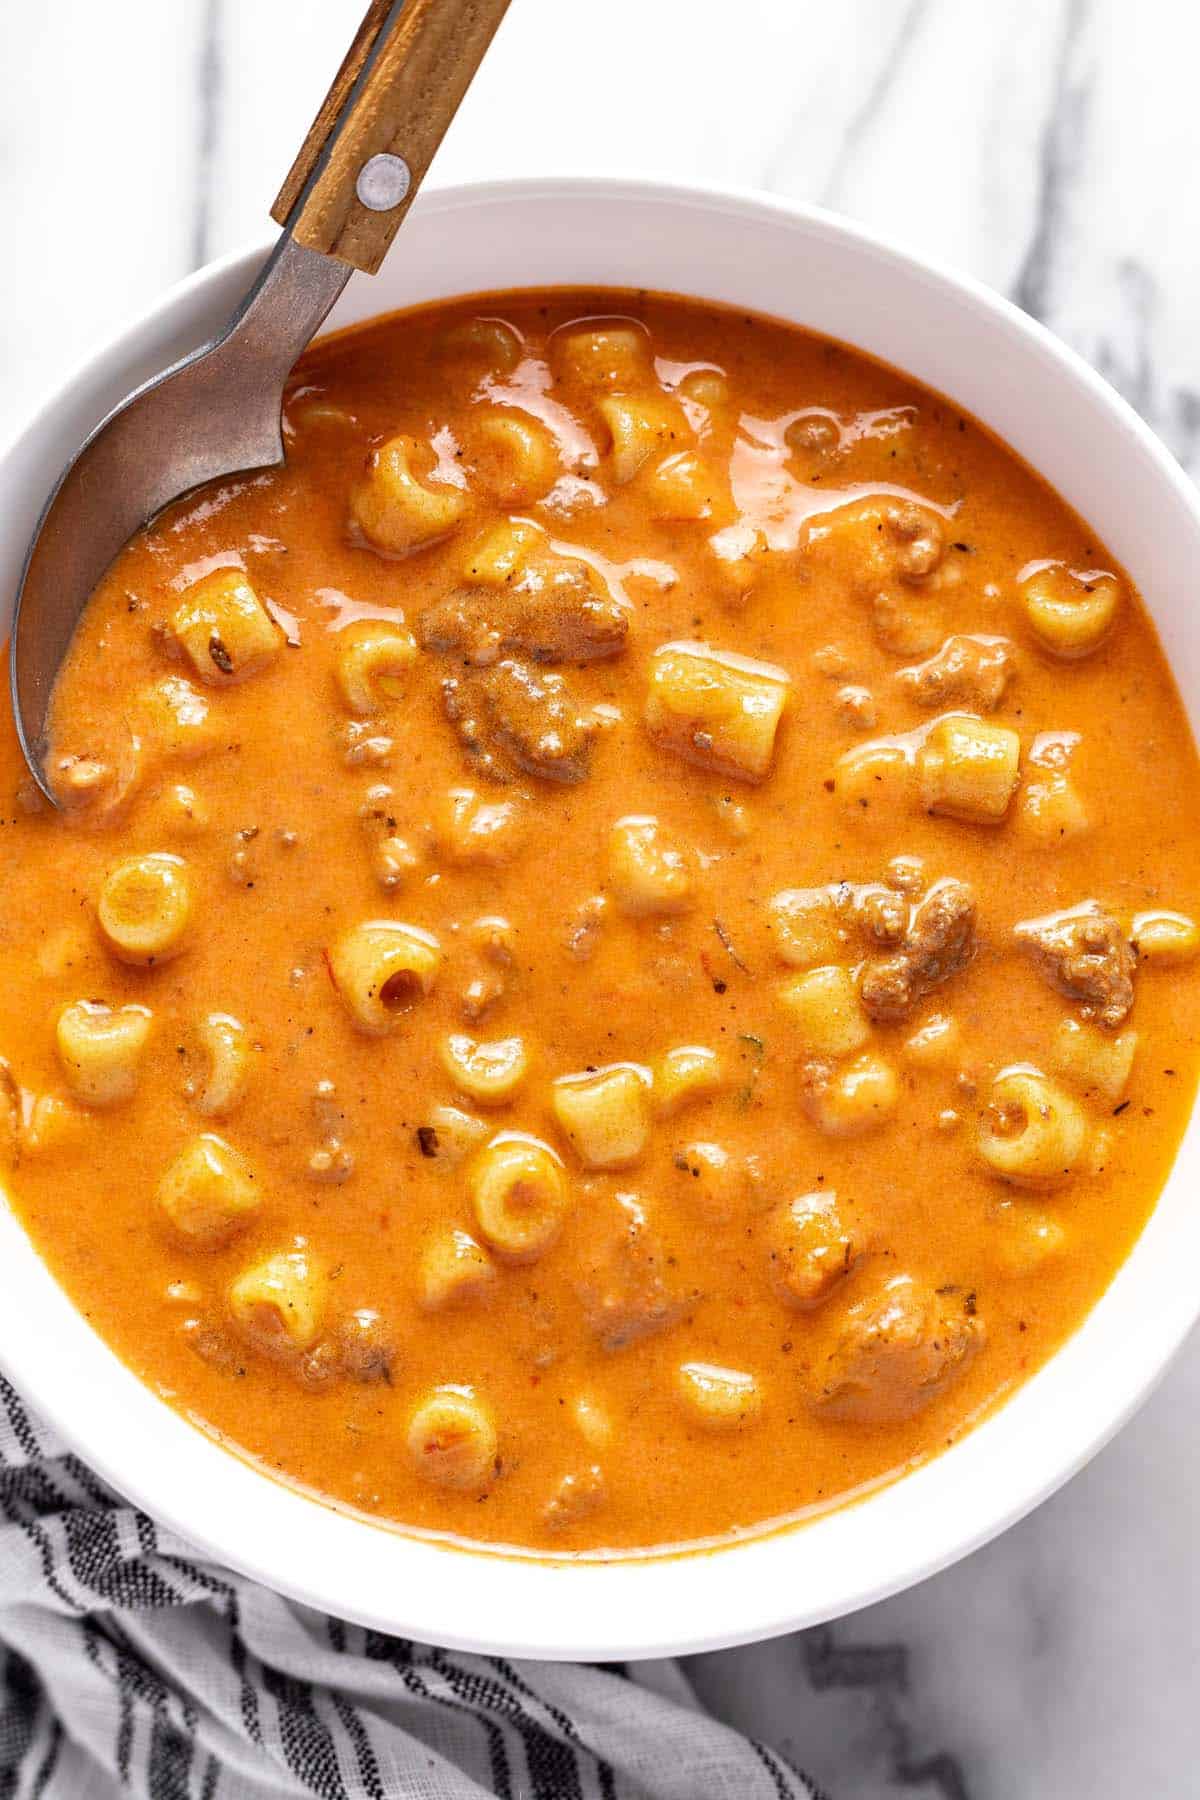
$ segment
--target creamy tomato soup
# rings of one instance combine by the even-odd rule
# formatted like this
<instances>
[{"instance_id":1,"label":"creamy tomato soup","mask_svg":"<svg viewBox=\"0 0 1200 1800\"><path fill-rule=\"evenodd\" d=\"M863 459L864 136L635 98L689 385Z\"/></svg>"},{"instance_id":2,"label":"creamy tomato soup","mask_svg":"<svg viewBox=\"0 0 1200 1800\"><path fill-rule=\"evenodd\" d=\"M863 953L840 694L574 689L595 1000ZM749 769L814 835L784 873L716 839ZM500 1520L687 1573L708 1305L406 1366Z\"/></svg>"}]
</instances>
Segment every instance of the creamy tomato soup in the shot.
<instances>
[{"instance_id":1,"label":"creamy tomato soup","mask_svg":"<svg viewBox=\"0 0 1200 1800\"><path fill-rule=\"evenodd\" d=\"M1142 603L1095 533L977 423L889 368L780 324L644 293L503 294L386 319L320 343L297 368L286 399L287 465L190 495L131 543L96 592L55 695L50 764L62 811L34 805L6 723L0 1005L4 1137L18 1212L75 1302L141 1377L197 1423L279 1476L396 1525L559 1553L682 1545L813 1513L938 1452L1042 1363L1100 1296L1153 1206L1189 1113L1197 1074L1200 781L1188 725Z\"/></svg>"}]
</instances>

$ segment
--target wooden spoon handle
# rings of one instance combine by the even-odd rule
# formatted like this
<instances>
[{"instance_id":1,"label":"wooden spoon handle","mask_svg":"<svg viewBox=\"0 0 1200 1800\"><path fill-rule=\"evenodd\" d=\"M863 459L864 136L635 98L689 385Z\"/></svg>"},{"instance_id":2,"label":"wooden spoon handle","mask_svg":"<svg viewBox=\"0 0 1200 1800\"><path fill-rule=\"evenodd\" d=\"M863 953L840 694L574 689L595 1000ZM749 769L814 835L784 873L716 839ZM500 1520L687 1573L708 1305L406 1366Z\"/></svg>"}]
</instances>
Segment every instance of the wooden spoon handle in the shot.
<instances>
[{"instance_id":1,"label":"wooden spoon handle","mask_svg":"<svg viewBox=\"0 0 1200 1800\"><path fill-rule=\"evenodd\" d=\"M272 208L272 215L301 245L333 256L365 272L376 273L505 12L510 0L373 0Z\"/></svg>"}]
</instances>

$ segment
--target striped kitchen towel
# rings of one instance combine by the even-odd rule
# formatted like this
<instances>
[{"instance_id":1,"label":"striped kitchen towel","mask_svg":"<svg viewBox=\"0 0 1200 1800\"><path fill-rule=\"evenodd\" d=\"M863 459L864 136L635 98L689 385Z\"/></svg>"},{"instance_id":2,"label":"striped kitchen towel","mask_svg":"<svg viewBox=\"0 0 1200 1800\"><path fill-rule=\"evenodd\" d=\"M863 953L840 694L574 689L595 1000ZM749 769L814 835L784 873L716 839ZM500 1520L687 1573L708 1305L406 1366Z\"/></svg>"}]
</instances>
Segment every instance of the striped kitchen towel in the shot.
<instances>
[{"instance_id":1,"label":"striped kitchen towel","mask_svg":"<svg viewBox=\"0 0 1200 1800\"><path fill-rule=\"evenodd\" d=\"M523 1800L817 1800L816 1790L775 1752L734 1732L701 1710L674 1664L616 1669L523 1662L454 1653L373 1632L315 1613L193 1556L188 1547L123 1502L31 1415L0 1376L0 1800L100 1800L130 1794L156 1800L273 1800L314 1794L324 1800L472 1800L483 1795Z\"/></svg>"}]
</instances>

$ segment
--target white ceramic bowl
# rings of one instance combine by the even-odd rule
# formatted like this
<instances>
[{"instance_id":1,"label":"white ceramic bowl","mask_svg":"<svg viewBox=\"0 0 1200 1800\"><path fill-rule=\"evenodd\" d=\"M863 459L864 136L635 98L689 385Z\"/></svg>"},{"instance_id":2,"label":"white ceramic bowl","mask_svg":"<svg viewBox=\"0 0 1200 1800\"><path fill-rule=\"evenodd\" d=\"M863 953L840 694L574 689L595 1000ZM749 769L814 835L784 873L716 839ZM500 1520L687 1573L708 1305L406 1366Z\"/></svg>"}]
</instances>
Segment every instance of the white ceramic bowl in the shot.
<instances>
[{"instance_id":1,"label":"white ceramic bowl","mask_svg":"<svg viewBox=\"0 0 1200 1800\"><path fill-rule=\"evenodd\" d=\"M273 1482L213 1443L140 1385L93 1333L47 1272L13 1215L0 1206L0 1361L19 1389L112 1484L209 1555L308 1603L381 1629L458 1646L542 1657L629 1658L729 1645L838 1616L917 1581L989 1539L1057 1488L1119 1427L1165 1369L1200 1310L1200 1208L1194 1200L1200 1141L1194 1119L1165 1192L1135 1250L1083 1327L1007 1404L946 1453L908 1477L812 1524L686 1557L563 1563L453 1549L354 1520ZM1200 636L1193 626L1200 515L1190 483L1134 413L1076 356L1000 298L841 219L762 197L617 181L569 179L472 187L423 195L378 278L355 277L331 319L335 327L393 308L489 288L576 283L646 286L751 308L847 340L953 397L1031 462L1098 531L1146 595L1194 722L1200 707ZM41 501L71 448L132 384L214 332L266 253L262 245L191 276L93 358L50 398L0 461L0 605L10 610L20 558Z\"/></svg>"}]
</instances>

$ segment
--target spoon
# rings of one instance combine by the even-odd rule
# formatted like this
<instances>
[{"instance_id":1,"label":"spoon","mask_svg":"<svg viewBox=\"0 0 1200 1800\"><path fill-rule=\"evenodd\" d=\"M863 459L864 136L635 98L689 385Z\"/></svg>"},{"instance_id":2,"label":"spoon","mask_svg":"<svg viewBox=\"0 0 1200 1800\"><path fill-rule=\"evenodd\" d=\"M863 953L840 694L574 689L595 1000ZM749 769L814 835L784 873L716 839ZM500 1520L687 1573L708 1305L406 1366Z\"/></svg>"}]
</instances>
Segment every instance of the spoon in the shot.
<instances>
[{"instance_id":1,"label":"spoon","mask_svg":"<svg viewBox=\"0 0 1200 1800\"><path fill-rule=\"evenodd\" d=\"M37 785L52 804L60 804L46 762L48 717L56 678L95 585L128 539L168 503L214 477L282 463L281 401L286 376L356 269L376 273L507 8L508 0L373 0L272 208L272 217L285 228L267 263L219 336L135 389L102 420L66 467L47 500L28 552L17 597L10 651L12 702L21 749Z\"/></svg>"}]
</instances>

